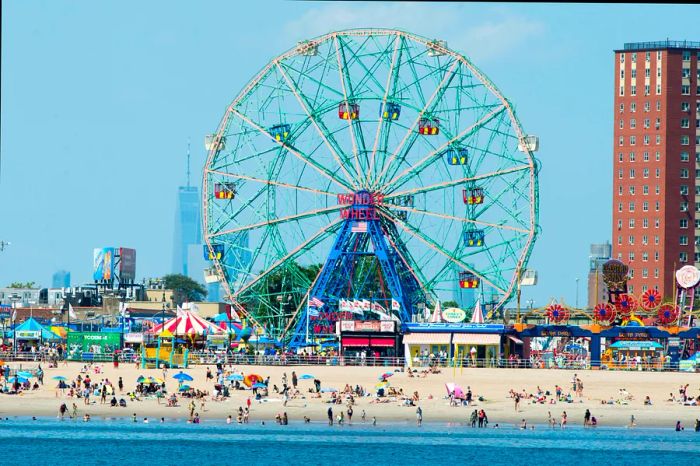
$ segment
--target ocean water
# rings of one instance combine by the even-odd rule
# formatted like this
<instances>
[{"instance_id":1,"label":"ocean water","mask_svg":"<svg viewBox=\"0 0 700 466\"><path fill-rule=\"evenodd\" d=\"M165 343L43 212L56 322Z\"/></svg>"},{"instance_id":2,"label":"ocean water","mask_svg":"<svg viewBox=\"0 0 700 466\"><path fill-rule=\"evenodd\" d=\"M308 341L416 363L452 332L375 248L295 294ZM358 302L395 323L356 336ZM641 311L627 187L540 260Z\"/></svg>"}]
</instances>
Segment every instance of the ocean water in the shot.
<instances>
[{"instance_id":1,"label":"ocean water","mask_svg":"<svg viewBox=\"0 0 700 466\"><path fill-rule=\"evenodd\" d=\"M295 423L285 426L273 424L227 425L222 421L205 421L200 425L187 424L182 420L168 420L164 423L132 423L130 419L79 421L15 418L0 422L0 464L44 465L49 464L110 465L193 465L197 466L237 464L246 465L288 464L321 465L379 464L422 465L432 464L449 466L470 463L489 465L510 464L531 464L536 466L558 464L659 466L669 464L700 465L700 434L693 431L676 432L672 429L622 428L605 428L585 429L575 426L562 430L539 426L534 430L522 431L511 426L494 429L473 429L463 425L438 423L419 426L404 424L328 426L322 423L311 424Z\"/></svg>"}]
</instances>

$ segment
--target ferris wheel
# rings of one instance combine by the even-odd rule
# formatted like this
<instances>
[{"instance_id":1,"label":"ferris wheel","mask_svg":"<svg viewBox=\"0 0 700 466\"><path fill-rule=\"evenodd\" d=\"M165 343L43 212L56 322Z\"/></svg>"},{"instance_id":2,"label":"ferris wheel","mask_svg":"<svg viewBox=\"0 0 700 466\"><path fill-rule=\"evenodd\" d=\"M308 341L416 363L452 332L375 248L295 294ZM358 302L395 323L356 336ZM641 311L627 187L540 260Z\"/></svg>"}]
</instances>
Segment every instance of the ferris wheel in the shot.
<instances>
[{"instance_id":1,"label":"ferris wheel","mask_svg":"<svg viewBox=\"0 0 700 466\"><path fill-rule=\"evenodd\" d=\"M333 321L350 312L382 310L402 322L413 319L425 303L451 298L455 288L473 288L501 307L514 295L519 275L526 265L538 230L537 141L522 131L511 104L469 60L443 43L398 30L362 29L330 33L298 44L295 48L273 59L250 81L228 107L218 129L207 140L208 153L203 183L205 254L212 262L228 296L245 314L278 333L296 322L298 329L320 313L325 325L312 323L312 334L334 333Z\"/></svg>"}]
</instances>

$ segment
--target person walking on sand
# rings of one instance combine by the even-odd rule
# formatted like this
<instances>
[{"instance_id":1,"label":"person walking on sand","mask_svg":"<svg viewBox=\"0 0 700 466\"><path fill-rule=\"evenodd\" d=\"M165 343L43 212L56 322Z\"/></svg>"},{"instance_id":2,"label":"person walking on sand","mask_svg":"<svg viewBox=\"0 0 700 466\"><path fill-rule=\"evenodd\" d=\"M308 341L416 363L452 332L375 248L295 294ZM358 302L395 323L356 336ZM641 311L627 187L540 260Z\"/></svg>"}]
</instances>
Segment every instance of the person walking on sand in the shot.
<instances>
[{"instance_id":1,"label":"person walking on sand","mask_svg":"<svg viewBox=\"0 0 700 466\"><path fill-rule=\"evenodd\" d=\"M327 413L328 418L328 422L329 426L332 426L334 421L332 407L329 407Z\"/></svg>"},{"instance_id":2,"label":"person walking on sand","mask_svg":"<svg viewBox=\"0 0 700 466\"><path fill-rule=\"evenodd\" d=\"M478 413L477 409L473 410L470 416L470 420L469 421L472 428L475 428L477 423Z\"/></svg>"},{"instance_id":3,"label":"person walking on sand","mask_svg":"<svg viewBox=\"0 0 700 466\"><path fill-rule=\"evenodd\" d=\"M416 410L417 425L420 426L422 425L423 416L422 413L422 409L419 405Z\"/></svg>"},{"instance_id":4,"label":"person walking on sand","mask_svg":"<svg viewBox=\"0 0 700 466\"><path fill-rule=\"evenodd\" d=\"M590 410L588 409L586 409L584 416L584 427L588 427L590 425L591 415Z\"/></svg>"},{"instance_id":5,"label":"person walking on sand","mask_svg":"<svg viewBox=\"0 0 700 466\"><path fill-rule=\"evenodd\" d=\"M634 415L631 415L630 420L629 427L635 427L636 425L636 419Z\"/></svg>"},{"instance_id":6,"label":"person walking on sand","mask_svg":"<svg viewBox=\"0 0 700 466\"><path fill-rule=\"evenodd\" d=\"M567 416L568 418L566 411L563 411L560 424L560 426L563 430L566 426L567 422Z\"/></svg>"},{"instance_id":7,"label":"person walking on sand","mask_svg":"<svg viewBox=\"0 0 700 466\"><path fill-rule=\"evenodd\" d=\"M124 387L123 381L121 375L118 380L118 388L120 393L124 392L123 391L123 385Z\"/></svg>"},{"instance_id":8,"label":"person walking on sand","mask_svg":"<svg viewBox=\"0 0 700 466\"><path fill-rule=\"evenodd\" d=\"M365 410L362 410L361 419L363 423L366 421L366 415Z\"/></svg>"},{"instance_id":9,"label":"person walking on sand","mask_svg":"<svg viewBox=\"0 0 700 466\"><path fill-rule=\"evenodd\" d=\"M295 390L297 389L298 379L295 371L292 371L292 385Z\"/></svg>"},{"instance_id":10,"label":"person walking on sand","mask_svg":"<svg viewBox=\"0 0 700 466\"><path fill-rule=\"evenodd\" d=\"M516 394L514 400L515 408L515 412L517 412L519 411L520 399L520 395L518 394Z\"/></svg>"},{"instance_id":11,"label":"person walking on sand","mask_svg":"<svg viewBox=\"0 0 700 466\"><path fill-rule=\"evenodd\" d=\"M352 424L352 420L353 412L352 406L349 406L347 410L348 424Z\"/></svg>"}]
</instances>

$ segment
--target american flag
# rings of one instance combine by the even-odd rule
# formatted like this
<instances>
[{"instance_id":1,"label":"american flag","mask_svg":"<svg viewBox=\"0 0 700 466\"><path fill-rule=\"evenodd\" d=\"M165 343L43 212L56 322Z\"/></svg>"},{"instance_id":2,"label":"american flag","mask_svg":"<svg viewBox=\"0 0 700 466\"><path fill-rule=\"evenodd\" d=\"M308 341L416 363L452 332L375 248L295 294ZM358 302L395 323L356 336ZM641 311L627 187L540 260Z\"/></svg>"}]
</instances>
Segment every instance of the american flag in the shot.
<instances>
[{"instance_id":1,"label":"american flag","mask_svg":"<svg viewBox=\"0 0 700 466\"><path fill-rule=\"evenodd\" d=\"M316 308L322 308L325 303L320 300L316 297L312 297L309 301L309 305Z\"/></svg>"},{"instance_id":2,"label":"american flag","mask_svg":"<svg viewBox=\"0 0 700 466\"><path fill-rule=\"evenodd\" d=\"M351 232L354 233L367 233L367 222L365 221L356 221L351 228Z\"/></svg>"}]
</instances>

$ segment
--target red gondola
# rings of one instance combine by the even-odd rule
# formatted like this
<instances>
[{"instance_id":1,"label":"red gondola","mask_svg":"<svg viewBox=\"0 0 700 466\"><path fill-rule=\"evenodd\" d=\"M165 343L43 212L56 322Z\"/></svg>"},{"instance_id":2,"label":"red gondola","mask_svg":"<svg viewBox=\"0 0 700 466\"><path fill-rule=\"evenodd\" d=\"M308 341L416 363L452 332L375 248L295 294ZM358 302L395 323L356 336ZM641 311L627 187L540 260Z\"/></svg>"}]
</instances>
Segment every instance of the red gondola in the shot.
<instances>
[{"instance_id":1,"label":"red gondola","mask_svg":"<svg viewBox=\"0 0 700 466\"><path fill-rule=\"evenodd\" d=\"M440 123L439 119L435 118L421 118L419 121L418 130L421 135L435 135L439 134L439 127Z\"/></svg>"},{"instance_id":2,"label":"red gondola","mask_svg":"<svg viewBox=\"0 0 700 466\"><path fill-rule=\"evenodd\" d=\"M353 120L359 118L359 113L360 109L359 104L350 102L343 102L339 104L338 111L338 118L346 120Z\"/></svg>"},{"instance_id":3,"label":"red gondola","mask_svg":"<svg viewBox=\"0 0 700 466\"><path fill-rule=\"evenodd\" d=\"M460 288L472 289L478 288L480 284L480 279L473 273L464 271L459 273L459 284Z\"/></svg>"}]
</instances>

